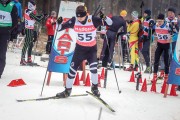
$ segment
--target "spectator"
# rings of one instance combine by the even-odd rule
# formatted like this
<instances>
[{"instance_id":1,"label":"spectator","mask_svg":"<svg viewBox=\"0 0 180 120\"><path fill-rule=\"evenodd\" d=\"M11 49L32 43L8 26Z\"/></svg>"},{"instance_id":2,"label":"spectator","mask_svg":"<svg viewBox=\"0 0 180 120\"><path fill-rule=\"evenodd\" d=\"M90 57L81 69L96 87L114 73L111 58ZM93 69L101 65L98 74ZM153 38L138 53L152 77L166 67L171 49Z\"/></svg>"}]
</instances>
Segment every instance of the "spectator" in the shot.
<instances>
[{"instance_id":1,"label":"spectator","mask_svg":"<svg viewBox=\"0 0 180 120\"><path fill-rule=\"evenodd\" d=\"M153 31L152 33L152 27L154 26L154 22L152 18L151 20L151 11L148 9L144 11L144 15L143 28L144 33L143 36L142 41L143 39L143 46L141 51L143 55L146 65L146 71L145 69L144 73L149 73L151 72L150 61L150 44Z\"/></svg>"},{"instance_id":2,"label":"spectator","mask_svg":"<svg viewBox=\"0 0 180 120\"><path fill-rule=\"evenodd\" d=\"M18 22L18 18L17 9L13 2L12 2L9 0L0 0L0 13L1 13L3 17L1 17L0 22L0 79L1 77L1 76L4 70L6 62L6 57L7 45L8 41L10 38L10 32L16 27Z\"/></svg>"},{"instance_id":3,"label":"spectator","mask_svg":"<svg viewBox=\"0 0 180 120\"><path fill-rule=\"evenodd\" d=\"M133 19L133 21L128 24L128 26L127 30L130 34L129 45L131 60L131 62L129 68L126 69L126 71L131 71L136 70L137 72L139 59L138 54L138 37L139 27L141 23L141 22L138 18L138 13L137 11L133 11L131 14Z\"/></svg>"},{"instance_id":4,"label":"spectator","mask_svg":"<svg viewBox=\"0 0 180 120\"><path fill-rule=\"evenodd\" d=\"M47 29L48 39L46 46L46 54L50 54L51 50L52 42L53 40L56 27L56 17L57 15L55 11L52 11L51 14L51 16L47 19L46 24Z\"/></svg>"},{"instance_id":5,"label":"spectator","mask_svg":"<svg viewBox=\"0 0 180 120\"><path fill-rule=\"evenodd\" d=\"M17 8L18 13L18 17L22 20L22 6L20 2L18 1L20 0L12 0Z\"/></svg>"}]
</instances>

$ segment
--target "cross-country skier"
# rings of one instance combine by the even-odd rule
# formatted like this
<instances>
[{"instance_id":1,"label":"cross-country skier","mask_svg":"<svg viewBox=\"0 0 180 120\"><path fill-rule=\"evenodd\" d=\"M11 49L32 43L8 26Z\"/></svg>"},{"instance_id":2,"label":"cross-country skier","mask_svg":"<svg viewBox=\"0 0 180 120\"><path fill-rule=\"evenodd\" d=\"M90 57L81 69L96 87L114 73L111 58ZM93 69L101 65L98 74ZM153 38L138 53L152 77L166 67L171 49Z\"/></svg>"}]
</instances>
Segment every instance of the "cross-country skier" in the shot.
<instances>
[{"instance_id":1,"label":"cross-country skier","mask_svg":"<svg viewBox=\"0 0 180 120\"><path fill-rule=\"evenodd\" d=\"M8 41L10 38L10 34L13 29L17 26L18 22L18 16L17 9L13 2L10 1L12 0L0 0L0 17L1 15L0 20L0 79L1 77L1 76L4 70L6 62L6 57L7 45Z\"/></svg>"},{"instance_id":2,"label":"cross-country skier","mask_svg":"<svg viewBox=\"0 0 180 120\"><path fill-rule=\"evenodd\" d=\"M102 61L105 56L106 50L109 49L108 61L107 66L108 69L111 69L112 60L113 56L114 48L116 41L116 37L119 29L122 27L122 31L124 31L119 34L123 35L127 33L127 29L126 22L124 19L124 16L125 18L127 14L126 10L122 10L120 13L120 16L114 16L111 18L113 22L113 23L108 29L106 35L107 33L107 39L109 40L106 40L106 36L103 43L103 47L101 53L101 54L98 66L99 67L103 66L102 65ZM109 43L109 47L108 49L108 45Z\"/></svg>"},{"instance_id":3,"label":"cross-country skier","mask_svg":"<svg viewBox=\"0 0 180 120\"><path fill-rule=\"evenodd\" d=\"M34 30L34 25L36 21L39 22L46 16L42 15L39 17L35 16L35 14L33 13L36 9L36 5L34 1L35 0L32 0L28 2L28 9L25 10L25 34L26 34L24 46L23 45L22 51L20 65L25 65L32 64L31 55L32 50L30 46L32 46L33 42ZM25 58L25 57L27 49L28 49L28 59L26 63Z\"/></svg>"},{"instance_id":4,"label":"cross-country skier","mask_svg":"<svg viewBox=\"0 0 180 120\"><path fill-rule=\"evenodd\" d=\"M165 18L164 14L159 14L157 18L157 22L155 27L155 31L157 35L158 38L157 43L157 47L155 53L154 71L153 80L156 81L157 81L157 75L159 64L159 60L162 53L163 52L164 52L164 56L165 72L165 76L164 78L167 82L169 70L169 52L171 40L171 31L170 33L171 29L170 25L166 20L165 22Z\"/></svg>"},{"instance_id":5,"label":"cross-country skier","mask_svg":"<svg viewBox=\"0 0 180 120\"><path fill-rule=\"evenodd\" d=\"M143 28L144 33L142 37L144 38L142 38L143 42L143 46L141 51L145 61L146 65L146 71L145 69L144 73L149 73L151 72L150 59L150 50L149 52L150 48L150 45L152 33L154 32L152 27L154 26L154 21L151 17L151 11L148 9L144 11L144 15Z\"/></svg>"},{"instance_id":6,"label":"cross-country skier","mask_svg":"<svg viewBox=\"0 0 180 120\"><path fill-rule=\"evenodd\" d=\"M82 62L83 60L87 60L89 64L90 68L92 84L91 90L94 95L99 97L100 95L100 93L98 89L98 83L97 64L97 53L96 34L96 28L101 25L102 25L102 21L104 21L106 25L112 25L112 20L104 15L103 13L100 13L100 17L101 18L90 15L87 15L87 10L85 6L83 6L81 5L76 8L76 17L72 17L70 20L63 24L61 24L63 22L62 17L59 17L57 21L59 25L60 23L59 31L68 28L73 28L75 31L77 35L77 39L75 51L73 56L70 68L70 73L69 71L68 77L66 81L65 90L62 92L56 94L57 97L64 98L70 96L72 89L73 83L77 70L79 66Z\"/></svg>"},{"instance_id":7,"label":"cross-country skier","mask_svg":"<svg viewBox=\"0 0 180 120\"><path fill-rule=\"evenodd\" d=\"M178 22L178 18L175 17L176 10L175 9L171 7L170 9L169 7L167 14L167 18L165 19L171 26L173 28L171 32L172 36L172 40L170 48L170 62L172 59L172 55L173 55L176 44L178 34L179 30ZM164 71L165 67L164 64L163 60L164 61L163 57L161 57L162 61L161 59L160 66L160 74L159 78L163 78L164 76Z\"/></svg>"},{"instance_id":8,"label":"cross-country skier","mask_svg":"<svg viewBox=\"0 0 180 120\"><path fill-rule=\"evenodd\" d=\"M129 68L126 69L126 71L130 71L137 70L138 68L139 57L138 54L138 39L139 27L141 23L141 22L138 18L138 13L137 11L133 11L131 14L131 15L133 19L132 23L129 23L128 25L127 32L131 33L130 34L129 44L130 52L131 59L131 63L129 67Z\"/></svg>"}]
</instances>

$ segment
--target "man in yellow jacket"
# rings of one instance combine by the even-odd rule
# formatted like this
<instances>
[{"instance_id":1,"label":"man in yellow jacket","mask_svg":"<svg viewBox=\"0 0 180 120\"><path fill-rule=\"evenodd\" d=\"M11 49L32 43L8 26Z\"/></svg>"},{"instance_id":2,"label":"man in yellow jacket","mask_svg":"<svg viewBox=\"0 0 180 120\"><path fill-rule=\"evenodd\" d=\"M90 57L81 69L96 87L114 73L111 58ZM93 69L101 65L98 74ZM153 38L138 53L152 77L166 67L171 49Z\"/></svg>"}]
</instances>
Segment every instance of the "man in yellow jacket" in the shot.
<instances>
[{"instance_id":1,"label":"man in yellow jacket","mask_svg":"<svg viewBox=\"0 0 180 120\"><path fill-rule=\"evenodd\" d=\"M139 26L141 22L138 18L138 12L136 11L134 11L131 13L133 20L132 22L128 24L127 32L131 33L130 34L129 45L131 60L131 63L129 67L129 68L126 69L126 71L131 71L136 70L137 72L138 68L138 64L139 60L138 53L138 38Z\"/></svg>"}]
</instances>

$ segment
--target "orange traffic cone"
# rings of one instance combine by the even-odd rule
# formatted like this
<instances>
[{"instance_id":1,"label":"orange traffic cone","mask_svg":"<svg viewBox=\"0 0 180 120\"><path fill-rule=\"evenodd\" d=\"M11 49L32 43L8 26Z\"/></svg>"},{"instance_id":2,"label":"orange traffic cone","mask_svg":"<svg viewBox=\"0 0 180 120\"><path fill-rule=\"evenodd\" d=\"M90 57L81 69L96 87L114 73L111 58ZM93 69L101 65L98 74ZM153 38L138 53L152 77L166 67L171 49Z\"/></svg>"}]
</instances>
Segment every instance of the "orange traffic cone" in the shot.
<instances>
[{"instance_id":1,"label":"orange traffic cone","mask_svg":"<svg viewBox=\"0 0 180 120\"><path fill-rule=\"evenodd\" d=\"M134 72L133 70L129 81L130 82L135 82L135 79Z\"/></svg>"},{"instance_id":2,"label":"orange traffic cone","mask_svg":"<svg viewBox=\"0 0 180 120\"><path fill-rule=\"evenodd\" d=\"M83 71L81 75L80 81L84 81L85 76L84 71Z\"/></svg>"},{"instance_id":3,"label":"orange traffic cone","mask_svg":"<svg viewBox=\"0 0 180 120\"><path fill-rule=\"evenodd\" d=\"M178 96L176 93L176 89L175 91L176 85L172 84L170 94L170 96Z\"/></svg>"},{"instance_id":4,"label":"orange traffic cone","mask_svg":"<svg viewBox=\"0 0 180 120\"><path fill-rule=\"evenodd\" d=\"M156 80L154 80L152 84L150 92L151 91L152 92L156 92Z\"/></svg>"},{"instance_id":5,"label":"orange traffic cone","mask_svg":"<svg viewBox=\"0 0 180 120\"><path fill-rule=\"evenodd\" d=\"M166 80L164 80L163 85L161 91L162 94L164 94L166 89Z\"/></svg>"},{"instance_id":6,"label":"orange traffic cone","mask_svg":"<svg viewBox=\"0 0 180 120\"><path fill-rule=\"evenodd\" d=\"M105 72L104 68L102 68L101 75L101 79L105 80L104 79L105 77Z\"/></svg>"},{"instance_id":7,"label":"orange traffic cone","mask_svg":"<svg viewBox=\"0 0 180 120\"><path fill-rule=\"evenodd\" d=\"M142 92L147 92L147 83L145 78L141 89Z\"/></svg>"},{"instance_id":8,"label":"orange traffic cone","mask_svg":"<svg viewBox=\"0 0 180 120\"><path fill-rule=\"evenodd\" d=\"M85 87L86 86L91 86L90 81L90 77L88 72L86 79Z\"/></svg>"},{"instance_id":9,"label":"orange traffic cone","mask_svg":"<svg viewBox=\"0 0 180 120\"><path fill-rule=\"evenodd\" d=\"M79 86L80 85L79 76L79 72L77 72L75 79L74 85Z\"/></svg>"}]
</instances>

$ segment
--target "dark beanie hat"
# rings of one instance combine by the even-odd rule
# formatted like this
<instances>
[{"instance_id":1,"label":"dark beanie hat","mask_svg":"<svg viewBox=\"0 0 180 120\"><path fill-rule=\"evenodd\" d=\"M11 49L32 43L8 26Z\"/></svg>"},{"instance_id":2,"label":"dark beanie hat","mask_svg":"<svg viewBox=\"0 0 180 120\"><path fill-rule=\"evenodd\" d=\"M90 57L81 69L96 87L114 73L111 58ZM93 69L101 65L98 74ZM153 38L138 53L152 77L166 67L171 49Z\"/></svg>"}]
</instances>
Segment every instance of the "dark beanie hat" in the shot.
<instances>
[{"instance_id":1,"label":"dark beanie hat","mask_svg":"<svg viewBox=\"0 0 180 120\"><path fill-rule=\"evenodd\" d=\"M147 9L143 12L145 13L149 16L151 16L151 11L148 9Z\"/></svg>"},{"instance_id":2,"label":"dark beanie hat","mask_svg":"<svg viewBox=\"0 0 180 120\"><path fill-rule=\"evenodd\" d=\"M174 13L176 13L176 9L171 7L167 10L170 11Z\"/></svg>"},{"instance_id":3,"label":"dark beanie hat","mask_svg":"<svg viewBox=\"0 0 180 120\"><path fill-rule=\"evenodd\" d=\"M165 19L165 15L160 13L157 17L157 19L164 20Z\"/></svg>"}]
</instances>

